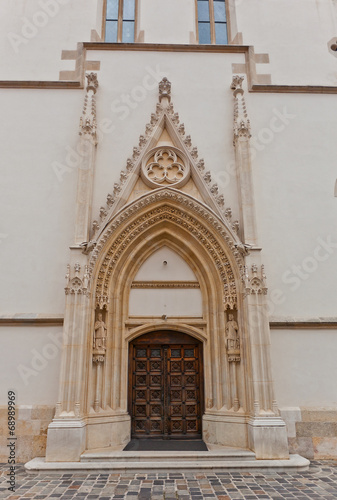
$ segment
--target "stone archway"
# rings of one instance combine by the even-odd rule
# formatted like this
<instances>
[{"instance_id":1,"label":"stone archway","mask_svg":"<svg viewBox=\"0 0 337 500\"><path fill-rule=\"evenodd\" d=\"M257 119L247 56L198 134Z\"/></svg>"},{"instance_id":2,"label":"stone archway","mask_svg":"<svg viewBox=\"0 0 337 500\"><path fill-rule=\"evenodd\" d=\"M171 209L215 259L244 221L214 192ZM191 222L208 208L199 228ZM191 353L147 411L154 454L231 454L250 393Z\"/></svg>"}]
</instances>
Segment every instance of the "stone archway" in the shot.
<instances>
[{"instance_id":1,"label":"stone archway","mask_svg":"<svg viewBox=\"0 0 337 500\"><path fill-rule=\"evenodd\" d=\"M47 447L47 460L53 460L57 454L53 449L53 436L67 436L68 444L74 448L73 456L79 456L82 451L98 447L124 445L130 440L131 422L128 410L128 348L130 340L150 331L168 329L190 334L204 343L204 377L205 411L202 424L204 441L211 443L255 449L260 446L262 456L275 456L270 435L282 435L280 448L284 457L287 452L283 422L278 416L275 409L268 356L263 353L269 348L263 336L267 334L265 317L261 316L261 294L264 289L263 275L253 265L251 278L244 264L244 258L224 221L203 203L187 194L172 188L161 188L147 194L128 204L107 223L90 258L88 273L91 283L91 295L80 293L71 310L71 325L81 324L81 341L68 346L64 358L60 395L57 416L49 428L50 455ZM164 244L175 252L188 264L195 274L202 296L202 311L200 317L130 317L129 310L130 291L137 272L149 256ZM97 328L106 339L99 349L93 342L92 332ZM259 323L254 322L257 313ZM232 340L229 344L226 335ZM75 352L81 352L77 358Z\"/></svg>"},{"instance_id":2,"label":"stone archway","mask_svg":"<svg viewBox=\"0 0 337 500\"><path fill-rule=\"evenodd\" d=\"M238 426L235 441L231 441L231 432L227 433L227 444L248 447L247 429L244 423L244 416L249 404L246 388L247 381L244 363L240 364L240 355L234 374L229 362L224 331L229 309L235 317L242 340L242 356L246 349L244 338L244 309L240 305L243 297L237 293L241 285L242 258L231 239L231 234L213 212L189 196L175 190L165 188L144 197L123 210L106 228L104 236L97 246L92 259L92 272L95 289L95 303L91 306L96 309L95 317L91 317L91 326L99 314L103 314L108 333L106 354L101 366L97 363L92 364L88 384L92 389L88 399L87 413L95 412L93 419L97 424L109 412L120 416L118 433L126 442L130 437L130 418L127 410L128 386L127 382L128 342L133 335L139 335L142 329L156 329L171 328L176 331L196 330L199 336L205 343L204 357L205 363L205 402L204 429L209 441L221 433L216 430L219 414L235 416L236 421L228 422L231 428ZM170 317L163 319L161 313L149 318L131 318L128 309L130 292L136 273L147 258L164 244L175 252L188 264L195 274L202 297L202 311L198 317ZM89 424L89 441L98 432ZM216 412L217 419L206 420ZM104 443L108 438L109 428L105 434ZM98 369L102 371L102 377L97 374ZM99 379L100 388L96 387ZM94 399L99 394L99 401Z\"/></svg>"}]
</instances>

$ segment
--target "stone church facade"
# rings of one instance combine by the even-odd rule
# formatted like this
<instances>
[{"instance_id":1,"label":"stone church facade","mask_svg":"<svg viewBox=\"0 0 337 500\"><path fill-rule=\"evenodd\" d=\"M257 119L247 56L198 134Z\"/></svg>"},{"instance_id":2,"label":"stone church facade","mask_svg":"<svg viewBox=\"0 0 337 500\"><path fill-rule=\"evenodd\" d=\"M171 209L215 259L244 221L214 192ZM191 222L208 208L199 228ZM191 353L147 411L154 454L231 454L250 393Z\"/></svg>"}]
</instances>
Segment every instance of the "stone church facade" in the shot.
<instances>
[{"instance_id":1,"label":"stone church facade","mask_svg":"<svg viewBox=\"0 0 337 500\"><path fill-rule=\"evenodd\" d=\"M79 462L83 454L101 450L122 450L132 438L201 439L211 448L250 450L258 460L288 460L294 453L309 458L337 458L337 403L335 355L337 324L334 270L337 263L335 179L334 102L336 91L336 6L329 0L294 3L287 0L271 3L244 0L146 1L21 0L14 5L7 0L1 7L3 65L0 84L1 103L6 119L3 124L3 224L0 249L4 263L0 325L2 347L1 456L6 461L7 391L15 391L19 461L45 456L45 462ZM296 15L306 20L305 26L297 24Z\"/></svg>"}]
</instances>

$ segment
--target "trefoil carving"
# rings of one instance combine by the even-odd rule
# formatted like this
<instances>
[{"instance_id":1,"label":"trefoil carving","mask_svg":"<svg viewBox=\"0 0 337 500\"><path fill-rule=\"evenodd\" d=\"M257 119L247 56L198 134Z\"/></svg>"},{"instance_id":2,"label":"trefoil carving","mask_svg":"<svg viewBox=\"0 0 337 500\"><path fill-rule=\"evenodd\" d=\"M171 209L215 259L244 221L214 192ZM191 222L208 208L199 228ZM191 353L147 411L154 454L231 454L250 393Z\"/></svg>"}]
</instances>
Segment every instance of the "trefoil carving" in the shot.
<instances>
[{"instance_id":1,"label":"trefoil carving","mask_svg":"<svg viewBox=\"0 0 337 500\"><path fill-rule=\"evenodd\" d=\"M261 294L266 295L268 290L266 283L266 276L264 271L264 267L262 264L260 270L258 270L258 266L255 264L253 264L250 269L246 265L244 268L244 274L242 279L244 286L244 295L246 296L252 294Z\"/></svg>"},{"instance_id":2,"label":"trefoil carving","mask_svg":"<svg viewBox=\"0 0 337 500\"><path fill-rule=\"evenodd\" d=\"M90 284L89 266L87 265L84 266L83 273L81 273L81 267L79 263L77 263L73 266L73 270L71 270L71 267L68 263L67 267L67 271L65 277L66 281L65 292L66 295L73 294L80 294L90 296L89 288Z\"/></svg>"}]
</instances>

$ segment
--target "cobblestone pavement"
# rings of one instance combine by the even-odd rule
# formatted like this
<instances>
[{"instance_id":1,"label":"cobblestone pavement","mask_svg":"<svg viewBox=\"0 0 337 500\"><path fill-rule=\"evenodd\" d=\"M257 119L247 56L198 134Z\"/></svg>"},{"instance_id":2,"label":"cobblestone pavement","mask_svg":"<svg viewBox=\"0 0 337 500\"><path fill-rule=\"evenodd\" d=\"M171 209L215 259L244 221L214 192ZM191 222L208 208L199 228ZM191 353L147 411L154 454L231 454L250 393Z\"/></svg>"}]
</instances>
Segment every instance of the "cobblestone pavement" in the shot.
<instances>
[{"instance_id":1,"label":"cobblestone pavement","mask_svg":"<svg viewBox=\"0 0 337 500\"><path fill-rule=\"evenodd\" d=\"M105 474L96 473L90 474L65 474L44 476L40 475L29 475L25 473L23 466L18 466L16 477L16 489L15 493L8 492L7 475L8 468L4 465L1 466L0 487L0 498L7 498L11 500L17 500L22 498L39 499L83 499L92 500L126 499L181 500L211 498L222 500L241 499L251 500L256 499L337 499L337 461L312 461L309 472L279 473L275 472L263 473L256 471L252 472L188 473L141 473Z\"/></svg>"}]
</instances>

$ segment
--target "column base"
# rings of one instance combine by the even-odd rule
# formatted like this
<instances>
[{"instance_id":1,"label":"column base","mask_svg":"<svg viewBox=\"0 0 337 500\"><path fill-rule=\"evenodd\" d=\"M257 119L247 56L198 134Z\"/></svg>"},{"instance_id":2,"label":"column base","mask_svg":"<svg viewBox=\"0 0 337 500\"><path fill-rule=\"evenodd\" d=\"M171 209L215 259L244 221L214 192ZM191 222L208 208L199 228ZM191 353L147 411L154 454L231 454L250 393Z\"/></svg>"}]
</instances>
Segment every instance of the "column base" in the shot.
<instances>
[{"instance_id":1,"label":"column base","mask_svg":"<svg viewBox=\"0 0 337 500\"><path fill-rule=\"evenodd\" d=\"M86 423L80 419L54 419L52 423L48 426L46 456L46 462L75 462L80 460L81 454L85 451L86 439Z\"/></svg>"},{"instance_id":2,"label":"column base","mask_svg":"<svg viewBox=\"0 0 337 500\"><path fill-rule=\"evenodd\" d=\"M246 416L238 413L233 413L233 415L212 414L208 413L203 415L203 422L202 426L203 430L203 439L206 443L232 447L244 448L248 448L248 441Z\"/></svg>"},{"instance_id":3,"label":"column base","mask_svg":"<svg viewBox=\"0 0 337 500\"><path fill-rule=\"evenodd\" d=\"M279 417L251 417L248 422L248 436L249 448L254 451L257 459L270 460L289 459L289 455L288 442L285 422Z\"/></svg>"},{"instance_id":4,"label":"column base","mask_svg":"<svg viewBox=\"0 0 337 500\"><path fill-rule=\"evenodd\" d=\"M88 418L87 437L87 450L98 448L125 446L131 439L131 417L127 414L123 414L110 416L107 418L101 417L98 412L97 416L91 416Z\"/></svg>"}]
</instances>

